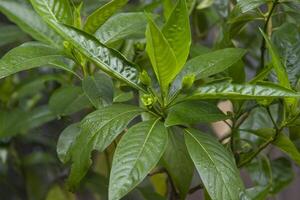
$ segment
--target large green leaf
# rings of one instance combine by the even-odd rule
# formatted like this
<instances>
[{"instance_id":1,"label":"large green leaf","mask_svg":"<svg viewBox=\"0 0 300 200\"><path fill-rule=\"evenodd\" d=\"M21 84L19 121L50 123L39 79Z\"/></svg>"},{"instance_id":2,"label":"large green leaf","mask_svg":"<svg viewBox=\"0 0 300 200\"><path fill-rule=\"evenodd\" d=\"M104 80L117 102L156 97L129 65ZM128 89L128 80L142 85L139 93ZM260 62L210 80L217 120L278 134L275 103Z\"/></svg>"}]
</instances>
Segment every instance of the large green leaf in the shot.
<instances>
[{"instance_id":1,"label":"large green leaf","mask_svg":"<svg viewBox=\"0 0 300 200\"><path fill-rule=\"evenodd\" d=\"M132 36L137 36L144 35L146 27L147 21L145 14L141 12L134 12L130 13L120 13L113 16L109 19L96 31L95 36L98 39L105 44L108 44L116 41L122 39Z\"/></svg>"},{"instance_id":2,"label":"large green leaf","mask_svg":"<svg viewBox=\"0 0 300 200\"><path fill-rule=\"evenodd\" d=\"M189 18L189 14L187 9L186 2L185 0L178 0L178 2L176 5L167 21L162 30L162 32L164 36L168 42L174 53L177 60L176 73L178 73L181 69L185 63L188 56L191 42L191 36ZM175 68L175 66L172 67Z\"/></svg>"},{"instance_id":3,"label":"large green leaf","mask_svg":"<svg viewBox=\"0 0 300 200\"><path fill-rule=\"evenodd\" d=\"M287 154L299 165L300 165L300 153L294 143L290 140L288 136L283 133L280 133L276 139L276 140L271 143ZM258 129L260 130L252 131L250 132L262 138L265 140L269 140L275 136L275 130L273 129Z\"/></svg>"},{"instance_id":4,"label":"large green leaf","mask_svg":"<svg viewBox=\"0 0 300 200\"><path fill-rule=\"evenodd\" d=\"M223 199L239 200L243 198L244 192L244 188L239 172L237 168L233 157L216 139L209 135L201 132L195 129L186 129L185 138L187 147L190 155L202 180L203 183L212 200L225 200Z\"/></svg>"},{"instance_id":5,"label":"large green leaf","mask_svg":"<svg viewBox=\"0 0 300 200\"><path fill-rule=\"evenodd\" d=\"M76 140L76 139L80 132L80 125L79 123L75 123L68 126L68 127L63 130L59 137L57 144L57 155L61 162L66 163L71 159L71 150L72 146Z\"/></svg>"},{"instance_id":6,"label":"large green leaf","mask_svg":"<svg viewBox=\"0 0 300 200\"><path fill-rule=\"evenodd\" d=\"M81 123L81 131L74 144L71 150L72 162L73 162L70 175L68 181L68 185L73 189L77 186L86 173L88 169L91 164L91 159L90 159L92 150L97 149L95 150L103 151L128 125L135 117L144 111L140 108L129 105L118 104L114 104L114 105L106 107L101 108L94 112L86 116Z\"/></svg>"},{"instance_id":7,"label":"large green leaf","mask_svg":"<svg viewBox=\"0 0 300 200\"><path fill-rule=\"evenodd\" d=\"M110 179L109 188L109 200L116 200L120 199L140 183L147 175L156 165L160 159L167 145L168 139L168 133L162 122L158 119L142 122L130 128L127 133L123 136L116 149L113 160Z\"/></svg>"},{"instance_id":8,"label":"large green leaf","mask_svg":"<svg viewBox=\"0 0 300 200\"><path fill-rule=\"evenodd\" d=\"M47 18L51 19L54 18L59 22L70 25L73 25L73 21L74 19L71 7L70 2L69 0L41 0L35 1L35 0L30 2L34 2L35 6L37 6L42 9L43 9L43 18Z\"/></svg>"},{"instance_id":9,"label":"large green leaf","mask_svg":"<svg viewBox=\"0 0 300 200\"><path fill-rule=\"evenodd\" d=\"M121 8L125 5L127 4L128 0L112 0L100 8L99 8L90 15L87 18L84 28L85 31L89 33L94 34L100 26L104 24L117 10Z\"/></svg>"},{"instance_id":10,"label":"large green leaf","mask_svg":"<svg viewBox=\"0 0 300 200\"><path fill-rule=\"evenodd\" d=\"M142 86L138 84L138 67L124 58L120 53L115 50L111 49L107 47L101 43L95 38L93 36L89 35L84 32L72 27L63 25L59 23L55 17L49 17L51 18L44 17L49 15L50 10L47 10L47 5L41 4L38 3L38 0L31 0L33 5L36 10L62 37L73 45L78 51L84 55L98 66L105 72L118 79L125 82L129 85L135 88L144 91L146 90Z\"/></svg>"},{"instance_id":11,"label":"large green leaf","mask_svg":"<svg viewBox=\"0 0 300 200\"><path fill-rule=\"evenodd\" d=\"M81 87L69 86L65 87L63 87L56 90L50 98L49 102L49 106L52 111L57 115L61 115L63 116L72 114L90 106L90 103L87 97L84 93Z\"/></svg>"},{"instance_id":12,"label":"large green leaf","mask_svg":"<svg viewBox=\"0 0 300 200\"><path fill-rule=\"evenodd\" d=\"M89 76L84 79L82 83L82 85L84 92L94 106L94 107L99 108L103 106L109 105L113 103L114 92L113 83L110 77L102 73L95 73L95 75L93 76Z\"/></svg>"},{"instance_id":13,"label":"large green leaf","mask_svg":"<svg viewBox=\"0 0 300 200\"><path fill-rule=\"evenodd\" d=\"M163 93L166 94L170 83L175 77L180 70L177 67L177 61L174 52L169 44L167 40L152 19L148 16L148 24L146 32L146 37L147 41L146 50L149 56L153 69L160 84Z\"/></svg>"},{"instance_id":14,"label":"large green leaf","mask_svg":"<svg viewBox=\"0 0 300 200\"><path fill-rule=\"evenodd\" d=\"M189 156L186 146L184 142L184 138L182 134L183 130L175 127L169 130L169 140L168 145L162 158L162 165L166 168L179 192L181 199L185 199L189 189L192 179L194 172L194 167L192 161Z\"/></svg>"},{"instance_id":15,"label":"large green leaf","mask_svg":"<svg viewBox=\"0 0 300 200\"><path fill-rule=\"evenodd\" d=\"M227 116L219 110L217 106L211 103L202 101L194 100L186 101L176 104L169 109L169 112L165 122L165 126L183 125L196 124L201 122L205 123L210 122L214 122L228 119L230 117L228 116Z\"/></svg>"},{"instance_id":16,"label":"large green leaf","mask_svg":"<svg viewBox=\"0 0 300 200\"><path fill-rule=\"evenodd\" d=\"M57 46L62 46L62 42L60 37L39 17L29 5L25 3L21 3L14 0L1 0L0 3L0 11L8 17L11 21L15 23L24 31L30 35L35 39L49 44L53 44Z\"/></svg>"},{"instance_id":17,"label":"large green leaf","mask_svg":"<svg viewBox=\"0 0 300 200\"><path fill-rule=\"evenodd\" d=\"M239 84L232 84L227 82L225 83L220 83L203 86L198 88L196 92L188 98L195 99L218 99L222 98L227 99L269 99L283 97L300 97L300 94L293 91L274 84L268 83L262 84L264 83L254 85L248 84L243 85Z\"/></svg>"},{"instance_id":18,"label":"large green leaf","mask_svg":"<svg viewBox=\"0 0 300 200\"><path fill-rule=\"evenodd\" d=\"M76 73L71 68L73 61L66 58L63 52L45 44L34 42L30 42L21 45L21 46L15 48L6 54L0 61L0 79L8 76L18 72L46 65L54 66L72 73L76 75Z\"/></svg>"},{"instance_id":19,"label":"large green leaf","mask_svg":"<svg viewBox=\"0 0 300 200\"><path fill-rule=\"evenodd\" d=\"M287 72L286 73L286 68L283 64L277 50L268 37L262 30L260 30L265 40L269 51L271 56L274 69L278 78L279 82L282 86L287 88L291 88Z\"/></svg>"}]
</instances>

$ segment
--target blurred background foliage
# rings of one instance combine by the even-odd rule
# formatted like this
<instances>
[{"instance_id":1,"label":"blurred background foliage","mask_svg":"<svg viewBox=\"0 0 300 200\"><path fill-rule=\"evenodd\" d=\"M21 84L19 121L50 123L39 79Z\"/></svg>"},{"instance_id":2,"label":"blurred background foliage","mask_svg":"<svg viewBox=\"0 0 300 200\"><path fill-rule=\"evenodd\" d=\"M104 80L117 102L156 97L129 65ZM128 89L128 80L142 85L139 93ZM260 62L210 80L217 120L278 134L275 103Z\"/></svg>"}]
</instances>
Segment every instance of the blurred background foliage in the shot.
<instances>
[{"instance_id":1,"label":"blurred background foliage","mask_svg":"<svg viewBox=\"0 0 300 200\"><path fill-rule=\"evenodd\" d=\"M105 153L93 152L94 165L82 183L80 189L74 194L67 191L64 185L64 181L68 174L69 168L61 163L57 157L56 146L59 135L66 126L78 121L92 109L90 103L83 97L77 99L75 110L66 108L68 104L72 102L73 98L82 95L83 91L80 87L70 88L71 83L77 82L72 75L46 66L38 69L26 71L0 80L0 198L4 200L54 200L91 199L106 200L109 170L114 149L113 144ZM265 26L267 18L266 12L271 4L269 0L238 1L232 0L188 0L193 40L190 54L190 58L206 53L214 49L219 49L229 47L239 47L247 49L248 53L244 60L222 74L220 78L227 76L232 78L234 82L244 82L251 79L261 68L261 55L262 37L258 29L259 27L272 35L272 40L286 65L290 80L294 88L300 90L299 80L300 74L300 3L296 1L280 1L273 14L271 26ZM248 188L255 184L260 186L253 189L255 193L261 195L260 199L280 193L275 199L285 199L294 200L299 199L300 182L299 177L299 169L292 164L290 160L272 148L268 148L265 153L241 171ZM150 67L144 50L145 46L144 32L146 25L146 20L140 19L135 24L139 24L139 29L128 30L126 41L121 37L110 38L109 46L117 49L129 59L145 67ZM163 199L169 185L165 173L154 173L124 199L130 200L151 199L156 200ZM33 39L11 22L4 15L0 15L0 55L2 56L12 48ZM121 12L141 12L145 10L167 17L174 3L172 0L132 0ZM259 108L253 110L242 128L262 128L272 126L267 114ZM76 7L83 1L82 13L85 18L96 9L108 2L99 0L74 0L72 4ZM133 93L129 91L118 82L114 82L115 87L113 97L116 102L136 101ZM188 199L202 199L202 192L193 188L200 178L195 174ZM298 126L292 126L290 130L293 141L300 150L300 132ZM250 143L258 145L261 141L245 132L242 137L246 146ZM135 18L124 19L116 14L115 18L122 23ZM21 4L26 3L26 0L13 0ZM278 108L274 107L272 111L276 117ZM100 28L110 29L110 20L107 25ZM63 102L62 107L57 107L57 102ZM98 37L105 39L101 33ZM66 86L62 90L59 86Z\"/></svg>"}]
</instances>

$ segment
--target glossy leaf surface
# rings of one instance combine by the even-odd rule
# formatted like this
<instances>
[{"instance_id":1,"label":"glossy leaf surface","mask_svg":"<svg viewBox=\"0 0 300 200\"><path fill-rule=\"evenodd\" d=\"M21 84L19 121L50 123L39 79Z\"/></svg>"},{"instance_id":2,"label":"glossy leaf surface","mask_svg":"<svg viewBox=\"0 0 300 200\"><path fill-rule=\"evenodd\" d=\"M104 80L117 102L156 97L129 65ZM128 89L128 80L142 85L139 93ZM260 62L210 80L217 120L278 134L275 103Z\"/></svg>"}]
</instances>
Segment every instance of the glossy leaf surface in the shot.
<instances>
[{"instance_id":1,"label":"glossy leaf surface","mask_svg":"<svg viewBox=\"0 0 300 200\"><path fill-rule=\"evenodd\" d=\"M53 66L65 70L74 74L77 74L71 68L73 61L65 57L64 53L52 47L45 44L34 42L29 42L31 43L26 43L9 51L6 55L4 55L0 61L0 78L3 78L18 72L38 67L47 65L48 66Z\"/></svg>"},{"instance_id":2,"label":"glossy leaf surface","mask_svg":"<svg viewBox=\"0 0 300 200\"><path fill-rule=\"evenodd\" d=\"M218 84L213 84L201 87L199 87L195 93L189 98L194 99L216 99L220 98L229 99L264 99L268 98L289 97L299 97L300 94L288 89L281 87L277 85L268 83L269 84L262 84L252 85L248 84L242 85L238 84L222 83L224 84L216 83Z\"/></svg>"},{"instance_id":3,"label":"glossy leaf surface","mask_svg":"<svg viewBox=\"0 0 300 200\"><path fill-rule=\"evenodd\" d=\"M102 151L128 126L129 122L143 111L143 110L139 108L134 106L118 104L114 104L114 105L106 107L101 108L94 112L86 116L83 120L80 125L81 131L74 144L71 151L72 161L71 173L68 179L68 186L74 189L79 183L86 173L88 169L91 164L91 154L92 150L97 150Z\"/></svg>"},{"instance_id":4,"label":"glossy leaf surface","mask_svg":"<svg viewBox=\"0 0 300 200\"><path fill-rule=\"evenodd\" d=\"M51 10L47 10L47 4L41 4L36 1L38 0L31 0L34 7L39 14L66 40L72 44L78 51L89 59L102 69L103 71L116 78L120 80L125 82L131 86L137 89L144 90L138 83L138 67L124 58L120 53L115 50L111 49L100 43L97 39L92 36L85 33L84 32L72 27L60 24L58 20L54 17L46 17L51 15Z\"/></svg>"},{"instance_id":5,"label":"glossy leaf surface","mask_svg":"<svg viewBox=\"0 0 300 200\"><path fill-rule=\"evenodd\" d=\"M141 12L133 12L129 13L120 13L113 16L109 19L96 31L95 36L100 41L105 44L107 44L112 43L121 39L126 39L127 37L136 36L143 36L145 32L146 28L147 20L145 14Z\"/></svg>"},{"instance_id":6,"label":"glossy leaf surface","mask_svg":"<svg viewBox=\"0 0 300 200\"><path fill-rule=\"evenodd\" d=\"M193 161L206 189L210 196L214 200L223 200L225 199L240 200L244 193L244 187L234 160L233 156L215 139L211 136L194 129L186 129L185 134L185 139L188 151Z\"/></svg>"},{"instance_id":7,"label":"glossy leaf surface","mask_svg":"<svg viewBox=\"0 0 300 200\"><path fill-rule=\"evenodd\" d=\"M109 200L115 200L120 199L126 194L139 184L146 176L156 165L160 159L166 147L168 140L168 133L166 129L159 119L154 119L156 120L147 121L139 123L129 129L127 133L123 136L116 149L113 160L111 173L109 187Z\"/></svg>"},{"instance_id":8,"label":"glossy leaf surface","mask_svg":"<svg viewBox=\"0 0 300 200\"><path fill-rule=\"evenodd\" d=\"M150 59L153 69L160 84L162 91L166 94L170 83L176 76L180 69L177 68L177 61L174 52L166 39L158 27L150 17L149 18L147 27L146 34L147 43L146 50Z\"/></svg>"},{"instance_id":9,"label":"glossy leaf surface","mask_svg":"<svg viewBox=\"0 0 300 200\"><path fill-rule=\"evenodd\" d=\"M185 0L178 0L178 1L171 13L170 16L167 21L162 30L162 32L164 36L168 42L174 53L177 61L177 64L176 69L177 67L176 75L181 69L185 63L188 56L191 42L191 36L189 20L189 16Z\"/></svg>"},{"instance_id":10,"label":"glossy leaf surface","mask_svg":"<svg viewBox=\"0 0 300 200\"><path fill-rule=\"evenodd\" d=\"M103 25L105 22L107 20L119 9L125 5L129 1L127 0L111 0L111 1L99 8L90 15L87 18L84 28L85 31L89 33L94 34L101 25Z\"/></svg>"}]
</instances>

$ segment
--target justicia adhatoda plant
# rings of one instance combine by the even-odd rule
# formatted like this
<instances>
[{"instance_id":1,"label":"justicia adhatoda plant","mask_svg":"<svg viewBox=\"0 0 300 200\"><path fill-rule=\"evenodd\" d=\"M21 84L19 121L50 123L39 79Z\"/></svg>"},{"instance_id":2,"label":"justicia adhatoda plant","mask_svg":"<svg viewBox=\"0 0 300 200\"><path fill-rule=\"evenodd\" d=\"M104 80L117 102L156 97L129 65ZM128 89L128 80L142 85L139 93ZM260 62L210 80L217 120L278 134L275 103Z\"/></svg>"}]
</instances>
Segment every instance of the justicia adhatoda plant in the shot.
<instances>
[{"instance_id":1,"label":"justicia adhatoda plant","mask_svg":"<svg viewBox=\"0 0 300 200\"><path fill-rule=\"evenodd\" d=\"M298 101L300 94L289 78L285 63L281 60L278 50L270 39L268 29L275 7L282 2L272 0L264 17L265 26L259 35L263 38L261 68L254 78L246 82L235 81L231 76L217 76L236 68L247 53L247 49L239 47L229 38L229 43L224 39L215 50L193 57L189 56L192 39L192 30L190 26L190 14L193 7L192 3L185 0L177 0L173 7L165 10L165 21L155 14L147 11L114 14L129 2L125 0L113 0L97 9L83 21L81 14L82 3L75 7L69 0L30 0L31 4L12 0L0 0L0 11L37 41L24 43L8 52L0 61L0 78L4 78L21 71L47 65L69 72L72 83L55 91L48 102L51 112L56 116L68 116L85 108L94 108L81 121L70 125L61 133L57 146L58 157L65 164L72 165L66 182L70 190L76 190L92 164L91 156L94 150L103 152L113 144L115 148L109 174L108 200L120 200L136 187L150 174L161 170L166 172L171 183L168 199L185 199L190 190L195 167L201 179L199 187L205 189L207 199L224 200L255 199L253 196L260 192L245 188L239 172L239 168L250 166L261 151L272 144L290 156L296 163L300 165L300 153L286 133L289 128L295 126L299 116ZM134 47L146 52L148 64L127 58L118 51L117 41L145 32L145 39ZM211 134L201 131L197 124L202 123L207 124L224 120L231 129L231 134L219 140ZM254 109L262 109L270 119L271 127L256 128L247 126L247 118ZM249 5L241 0L233 8L235 12L245 13L261 5L265 1L257 1ZM231 26L238 22L248 23L246 19L234 15L226 28L230 31L222 37L231 37L238 32L232 32ZM234 106L232 112L224 113L216 105L221 100L230 100ZM139 103L129 104L115 93L118 88L120 96L130 93L139 98ZM260 139L251 150L247 150L247 138L242 135L249 134ZM266 47L270 55L270 63L265 63L265 55ZM282 116L274 119L274 112L278 112ZM274 79L268 78L271 73Z\"/></svg>"}]
</instances>

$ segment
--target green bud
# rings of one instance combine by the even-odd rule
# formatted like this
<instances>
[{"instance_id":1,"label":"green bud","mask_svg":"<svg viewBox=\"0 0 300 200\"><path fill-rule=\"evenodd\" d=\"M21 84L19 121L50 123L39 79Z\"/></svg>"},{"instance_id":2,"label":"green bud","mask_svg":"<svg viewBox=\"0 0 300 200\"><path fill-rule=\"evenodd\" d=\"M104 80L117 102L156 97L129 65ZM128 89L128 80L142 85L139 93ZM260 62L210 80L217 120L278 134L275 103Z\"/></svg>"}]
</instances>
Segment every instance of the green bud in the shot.
<instances>
[{"instance_id":1,"label":"green bud","mask_svg":"<svg viewBox=\"0 0 300 200\"><path fill-rule=\"evenodd\" d=\"M156 102L156 98L151 95L147 94L144 94L141 99L141 100L145 106L150 107Z\"/></svg>"},{"instance_id":2,"label":"green bud","mask_svg":"<svg viewBox=\"0 0 300 200\"><path fill-rule=\"evenodd\" d=\"M184 76L184 77L182 81L182 89L187 89L191 88L195 80L195 75L193 74L188 75Z\"/></svg>"}]
</instances>

